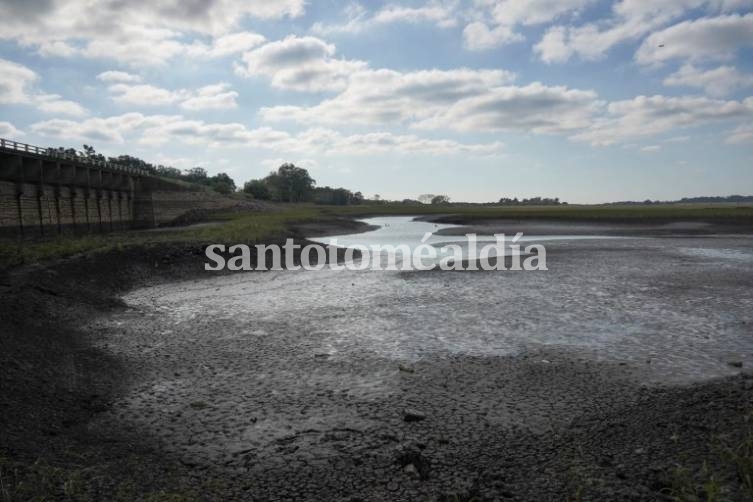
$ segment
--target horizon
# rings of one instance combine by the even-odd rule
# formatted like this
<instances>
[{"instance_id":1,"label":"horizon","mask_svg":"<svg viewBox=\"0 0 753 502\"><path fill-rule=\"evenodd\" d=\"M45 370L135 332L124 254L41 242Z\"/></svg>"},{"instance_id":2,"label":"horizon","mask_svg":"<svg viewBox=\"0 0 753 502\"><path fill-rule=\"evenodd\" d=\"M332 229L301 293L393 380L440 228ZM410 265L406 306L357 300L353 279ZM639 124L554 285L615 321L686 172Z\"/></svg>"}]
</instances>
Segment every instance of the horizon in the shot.
<instances>
[{"instance_id":1,"label":"horizon","mask_svg":"<svg viewBox=\"0 0 753 502\"><path fill-rule=\"evenodd\" d=\"M88 11L84 2L0 2L0 14L15 21L0 28L0 137L31 144L80 148L84 142L107 156L126 154L181 169L202 166L211 174L227 172L240 186L288 161L307 169L320 185L338 186L392 200L413 199L426 192L446 194L455 202L489 202L504 198L553 197L575 204L753 194L753 5L740 1L688 1L649 6L630 0L603 2L573 0L553 6L541 0L498 2L352 2L343 10L335 4L287 0L271 4L212 0L190 12L175 2L148 4L107 1Z\"/></svg>"}]
</instances>

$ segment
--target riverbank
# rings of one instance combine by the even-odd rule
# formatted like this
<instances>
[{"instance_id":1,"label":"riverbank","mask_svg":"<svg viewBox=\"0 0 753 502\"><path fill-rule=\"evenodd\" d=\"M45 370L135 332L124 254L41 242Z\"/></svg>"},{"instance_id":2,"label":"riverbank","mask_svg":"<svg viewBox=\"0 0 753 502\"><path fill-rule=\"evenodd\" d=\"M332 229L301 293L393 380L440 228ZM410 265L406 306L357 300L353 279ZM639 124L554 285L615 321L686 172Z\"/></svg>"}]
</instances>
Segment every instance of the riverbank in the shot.
<instances>
[{"instance_id":1,"label":"riverbank","mask_svg":"<svg viewBox=\"0 0 753 502\"><path fill-rule=\"evenodd\" d=\"M0 311L3 333L0 458L6 500L25 500L36 494L65 499L152 500L325 500L616 500L691 499L712 488L722 490L722 500L745 500L746 487L739 477L751 464L749 424L753 386L747 367L730 367L737 375L699 383L667 386L643 383L644 365L594 360L556 348L490 357L450 355L402 363L383 357L346 358L322 349L330 335L317 322L261 317L249 324L211 308L176 323L181 313L163 299L191 295L210 298L223 293L229 302L247 288L264 288L272 302L282 280L297 283L302 275L284 272L251 282L247 275L217 278L203 271L203 246L186 243L117 249L16 270L3 277ZM319 317L344 316L354 331L362 324L360 307L320 313ZM311 292L311 283L303 281L285 301L292 309ZM354 278L333 285L341 296L363 296L343 289L368 278ZM581 260L600 260L616 251L600 247L598 254L571 253ZM317 228L324 233L338 229L330 221ZM297 231L312 236L318 229L308 226Z\"/></svg>"}]
</instances>

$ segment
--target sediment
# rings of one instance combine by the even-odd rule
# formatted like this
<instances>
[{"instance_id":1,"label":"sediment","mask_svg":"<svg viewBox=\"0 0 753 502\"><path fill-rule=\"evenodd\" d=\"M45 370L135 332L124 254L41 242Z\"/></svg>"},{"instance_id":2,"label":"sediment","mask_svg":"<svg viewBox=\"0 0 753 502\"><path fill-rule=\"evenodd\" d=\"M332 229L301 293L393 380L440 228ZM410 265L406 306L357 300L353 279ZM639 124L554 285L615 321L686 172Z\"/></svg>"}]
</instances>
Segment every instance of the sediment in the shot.
<instances>
[{"instance_id":1,"label":"sediment","mask_svg":"<svg viewBox=\"0 0 753 502\"><path fill-rule=\"evenodd\" d=\"M741 476L740 464L751 457L749 416L753 402L753 378L744 368L738 375L700 383L668 386L642 384L635 374L639 369L585 359L563 350L544 350L506 357L436 356L403 366L387 360L348 361L305 352L307 342L294 333L259 340L256 354L241 355L213 343L164 354L155 348L180 341L179 334L137 331L144 314L123 303L121 295L135 288L211 277L204 269L204 246L175 244L148 248L130 248L5 271L0 278L0 383L0 469L8 500L24 500L39 493L62 500L667 500L700 494L702 482L718 484L722 500L750 500L750 488ZM168 373L194 381L196 390L214 389L215 398L191 401L179 411L167 405L144 411L145 428L119 407L129 390L157 382ZM256 425L265 416L290 416L291 420L270 425L269 437L258 447L235 449L202 444L186 424L202 423L207 430L222 429L228 417ZM289 380L249 385L243 405L223 399L223 371L246 367L252 373L290 361L286 351L302 346ZM101 342L114 343L108 318L116 314L134 317L133 325L122 328L123 346L116 351ZM376 396L356 390L358 382L381 374L393 390ZM327 382L304 385L295 379L324 372L343 376L335 389ZM313 425L284 428L286 423L307 413ZM318 417L345 416L345 425L334 426ZM302 226L295 235L316 230Z\"/></svg>"}]
</instances>

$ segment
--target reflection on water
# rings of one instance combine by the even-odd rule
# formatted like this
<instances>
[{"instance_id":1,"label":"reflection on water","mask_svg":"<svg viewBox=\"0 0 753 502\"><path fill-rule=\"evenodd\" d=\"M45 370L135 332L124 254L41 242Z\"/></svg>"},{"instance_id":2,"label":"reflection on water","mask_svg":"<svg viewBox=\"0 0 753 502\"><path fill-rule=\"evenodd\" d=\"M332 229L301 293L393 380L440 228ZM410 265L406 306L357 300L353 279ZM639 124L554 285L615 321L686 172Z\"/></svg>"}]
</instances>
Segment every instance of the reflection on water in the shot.
<instances>
[{"instance_id":1,"label":"reflection on water","mask_svg":"<svg viewBox=\"0 0 753 502\"><path fill-rule=\"evenodd\" d=\"M371 249L375 246L394 246L405 245L412 251L422 244L428 244L436 249L437 261L445 256L452 256L454 251L444 246L453 245L459 246L463 260L477 260L481 254L483 247L496 242L496 237L492 235L476 235L475 240L479 245L471 246L466 235L436 235L437 231L456 226L415 220L409 216L400 217L377 217L361 220L365 223L378 228L369 232L311 239L310 240L326 244L333 243L340 247L358 247ZM525 254L524 248L530 244L550 241L619 238L587 235L540 235L536 236L524 235L516 239L515 244L520 245L513 248L510 247L516 234L505 235L505 255ZM497 256L496 249L490 249L488 256L492 257ZM398 264L402 255L397 253ZM428 259L424 263L431 263ZM427 239L426 234L431 234Z\"/></svg>"},{"instance_id":2,"label":"reflection on water","mask_svg":"<svg viewBox=\"0 0 753 502\"><path fill-rule=\"evenodd\" d=\"M699 379L735 372L729 361L753 362L753 268L748 265L720 267L718 254L745 253L752 247L753 238L676 238L612 239L570 236L528 237L532 241L547 240L549 271L473 272L304 271L258 272L160 286L134 291L125 298L130 304L158 312L157 321L166 329L190 332L205 324L212 326L219 321L236 337L245 337L252 348L255 338L297 335L293 350L344 358L381 358L408 360L451 354L481 356L511 355L542 346L562 347L588 357L624 362L645 369L646 378ZM367 221L381 226L375 232L337 237L340 244L418 243L424 232L443 228L427 222L413 222L408 218L375 218ZM432 236L432 243L447 242L454 237ZM705 249L688 256L687 249Z\"/></svg>"}]
</instances>

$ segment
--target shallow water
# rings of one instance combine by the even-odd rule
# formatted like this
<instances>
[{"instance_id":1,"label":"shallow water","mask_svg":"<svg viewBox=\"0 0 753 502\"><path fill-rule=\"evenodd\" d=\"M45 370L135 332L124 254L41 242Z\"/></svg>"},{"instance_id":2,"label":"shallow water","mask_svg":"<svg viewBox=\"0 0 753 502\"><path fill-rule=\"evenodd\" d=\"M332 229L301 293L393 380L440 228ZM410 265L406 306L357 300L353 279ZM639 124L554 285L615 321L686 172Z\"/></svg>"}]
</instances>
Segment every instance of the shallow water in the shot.
<instances>
[{"instance_id":1,"label":"shallow water","mask_svg":"<svg viewBox=\"0 0 753 502\"><path fill-rule=\"evenodd\" d=\"M640 369L643 378L667 382L705 379L738 371L729 362L753 363L753 269L744 257L749 255L753 238L616 238L561 236L525 236L525 242L546 242L549 271L440 272L354 271L290 271L241 274L135 290L124 298L131 306L154 313L157 327L191 334L199 326L218 325L217 337L231 337L234 347L247 345L251 351L257 338L296 335L297 343L284 349L352 360L374 358L411 361L444 355L495 356L516 354L546 346L573 352L576 356L624 363ZM382 225L377 231L337 237L338 244L418 244L425 233L444 226L402 218L374 218L367 222ZM435 245L464 238L432 236L429 242Z\"/></svg>"},{"instance_id":2,"label":"shallow water","mask_svg":"<svg viewBox=\"0 0 753 502\"><path fill-rule=\"evenodd\" d=\"M477 245L471 246L466 235L436 235L441 230L456 227L455 225L441 224L414 220L412 216L401 216L399 217L377 217L360 220L367 224L378 228L369 232L310 239L315 242L346 248L348 247L373 250L375 246L396 246L405 245L412 251L422 244L427 244L435 248L437 257L435 260L425 259L424 263L438 263L442 257L453 255L453 251L444 246L457 245L462 255L462 260L476 260L481 256L484 247L497 241L494 235L477 234L474 238ZM620 238L611 236L577 235L522 235L518 237L513 233L505 236L505 247L504 252L506 256L525 255L525 247L530 244L550 241L571 240L606 239ZM395 256L399 266L403 257L401 252L381 252L382 263L386 263L387 255ZM487 256L492 257L497 256L497 250L490 247Z\"/></svg>"}]
</instances>

